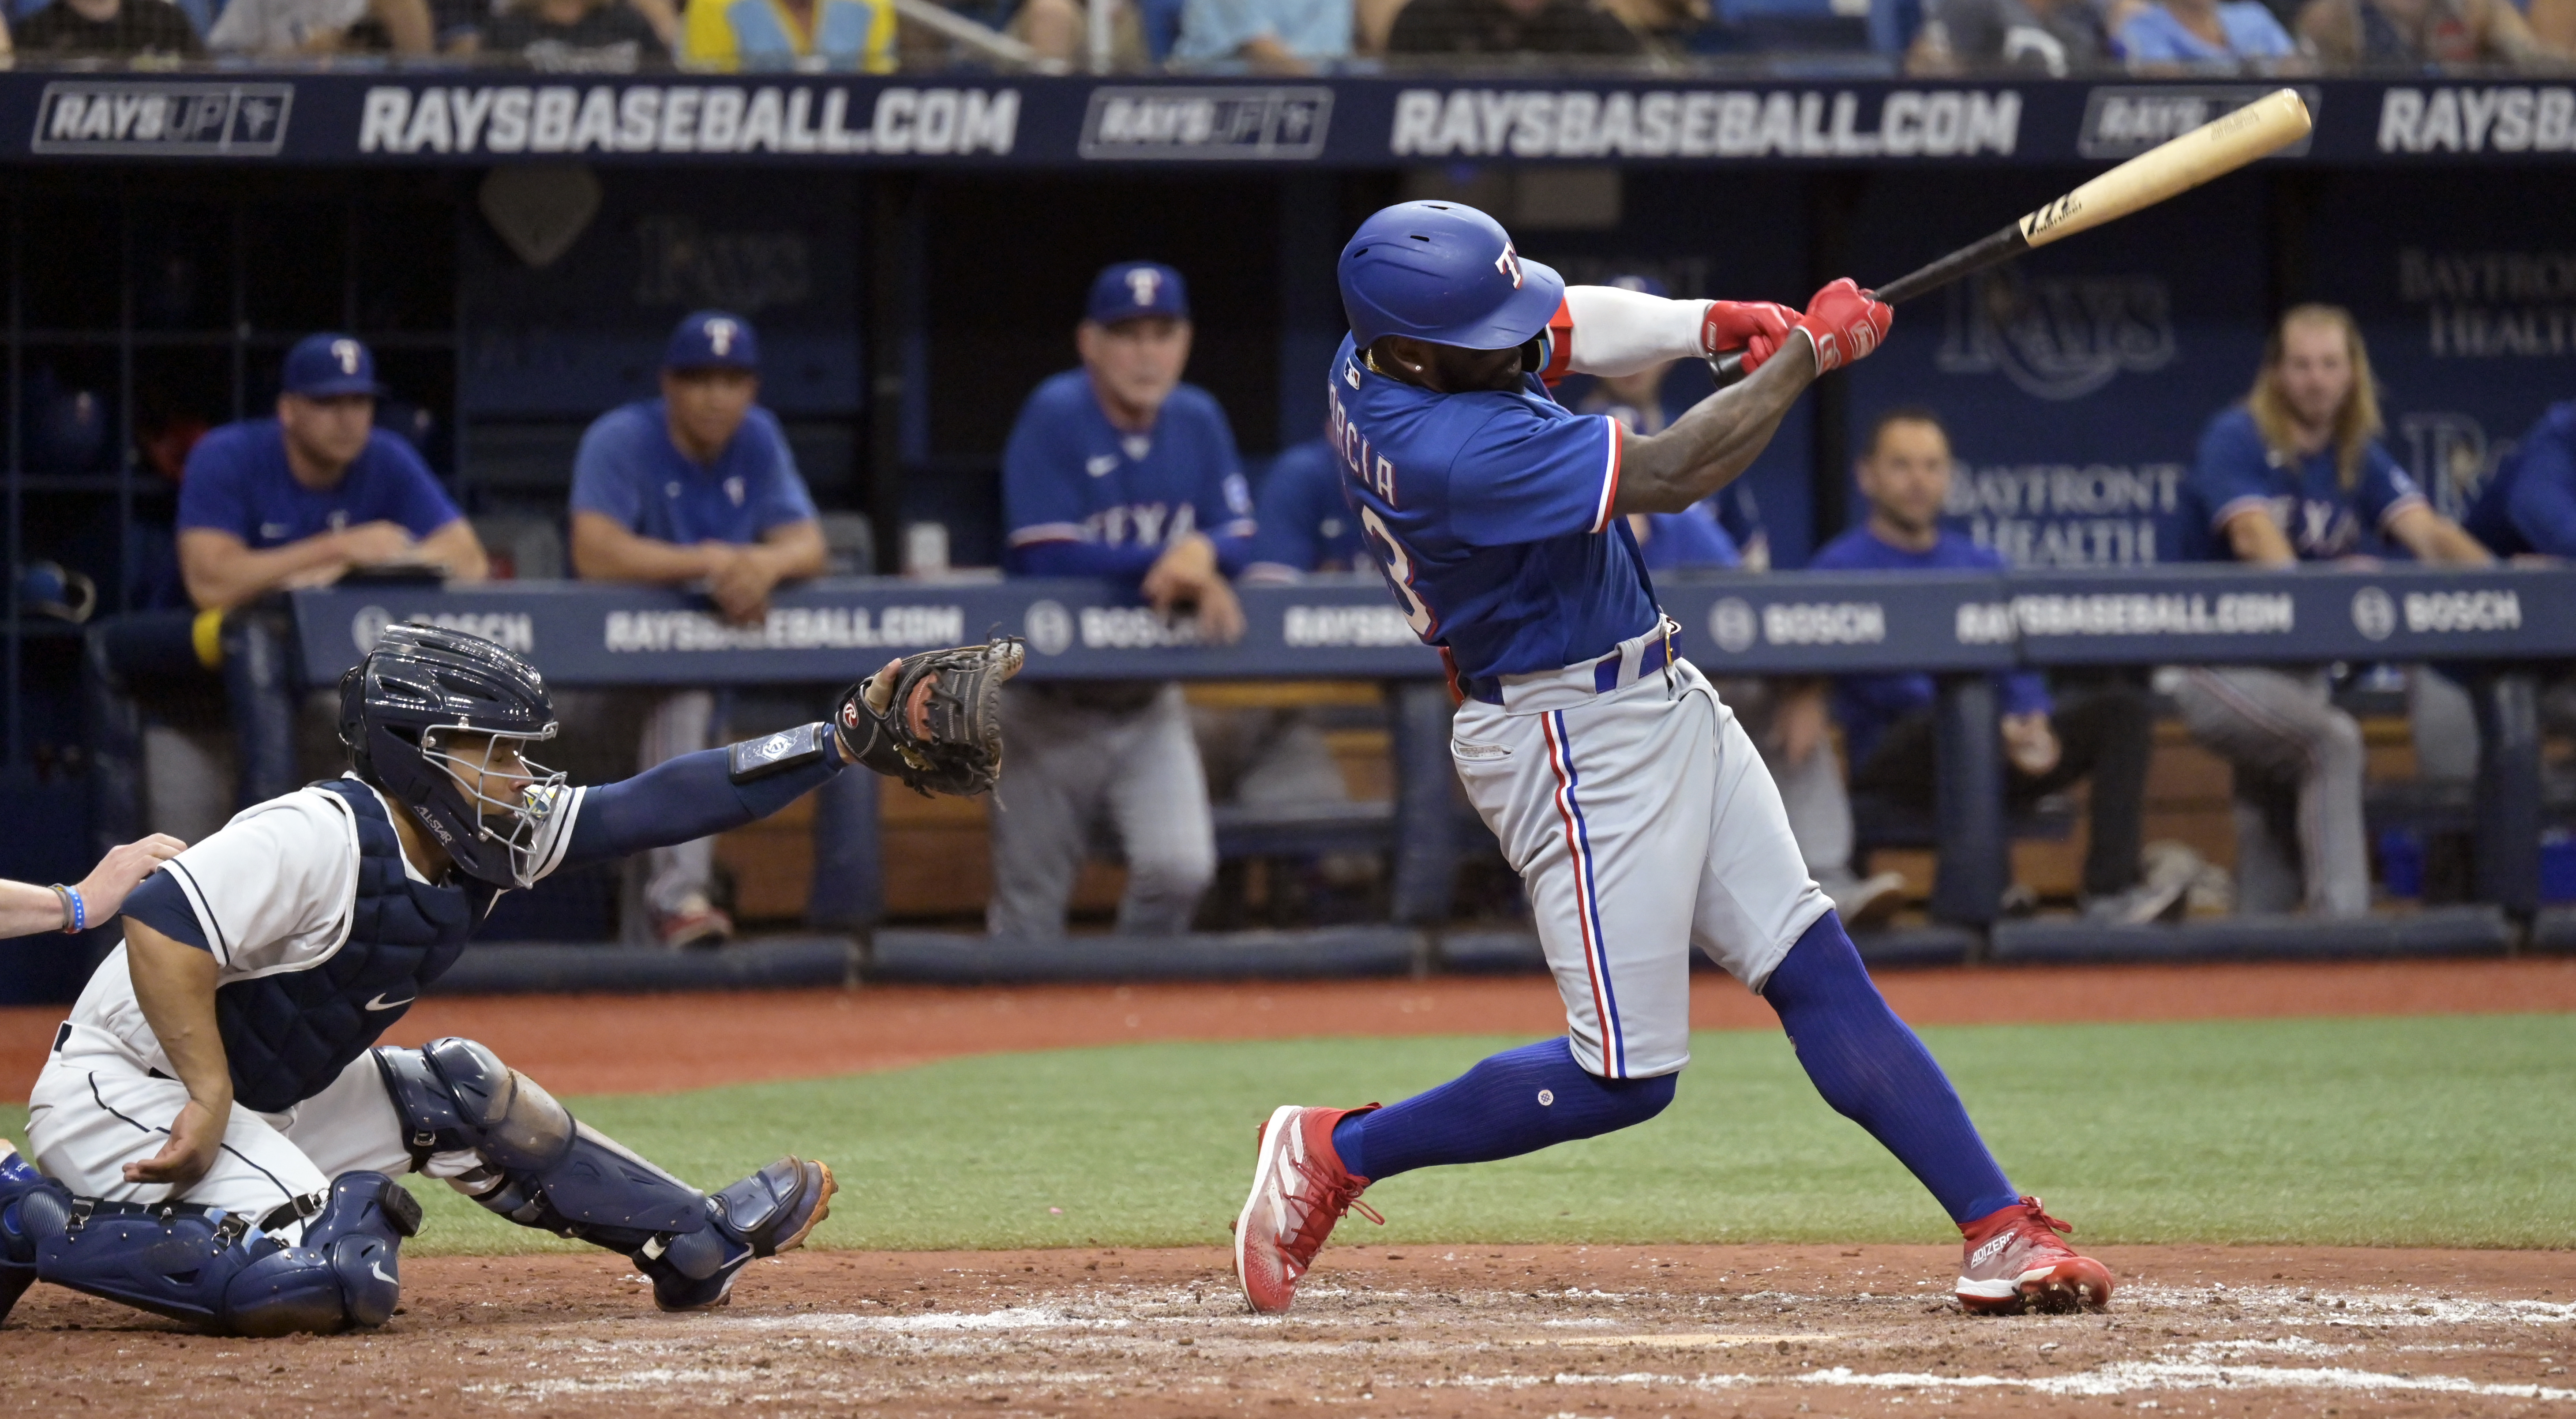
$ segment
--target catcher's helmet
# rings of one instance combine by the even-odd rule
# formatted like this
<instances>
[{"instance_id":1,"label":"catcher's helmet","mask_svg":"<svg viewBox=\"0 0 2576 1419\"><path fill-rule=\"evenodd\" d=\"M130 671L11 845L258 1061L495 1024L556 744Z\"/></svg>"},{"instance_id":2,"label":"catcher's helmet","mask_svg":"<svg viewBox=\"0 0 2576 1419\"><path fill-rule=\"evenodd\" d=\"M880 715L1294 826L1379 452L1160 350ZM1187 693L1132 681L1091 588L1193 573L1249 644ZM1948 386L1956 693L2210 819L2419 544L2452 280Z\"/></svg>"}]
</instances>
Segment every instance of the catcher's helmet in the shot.
<instances>
[{"instance_id":1,"label":"catcher's helmet","mask_svg":"<svg viewBox=\"0 0 2576 1419\"><path fill-rule=\"evenodd\" d=\"M1540 334L1563 301L1564 282L1554 268L1520 258L1502 226L1482 211L1453 202L1415 201L1384 208L1366 220L1342 252L1337 268L1341 297L1356 343L1363 349L1385 335L1403 335L1436 343L1486 351L1521 346Z\"/></svg>"},{"instance_id":2,"label":"catcher's helmet","mask_svg":"<svg viewBox=\"0 0 2576 1419\"><path fill-rule=\"evenodd\" d=\"M555 735L557 720L541 675L521 657L488 639L436 626L398 624L385 627L376 646L341 679L338 732L359 777L411 808L464 873L495 886L525 888L536 881L544 822L555 806L564 775L527 763L523 788L505 799L484 787L498 747L520 748ZM463 755L450 748L459 732L490 736L482 751ZM523 782L517 774L495 773L506 783Z\"/></svg>"}]
</instances>

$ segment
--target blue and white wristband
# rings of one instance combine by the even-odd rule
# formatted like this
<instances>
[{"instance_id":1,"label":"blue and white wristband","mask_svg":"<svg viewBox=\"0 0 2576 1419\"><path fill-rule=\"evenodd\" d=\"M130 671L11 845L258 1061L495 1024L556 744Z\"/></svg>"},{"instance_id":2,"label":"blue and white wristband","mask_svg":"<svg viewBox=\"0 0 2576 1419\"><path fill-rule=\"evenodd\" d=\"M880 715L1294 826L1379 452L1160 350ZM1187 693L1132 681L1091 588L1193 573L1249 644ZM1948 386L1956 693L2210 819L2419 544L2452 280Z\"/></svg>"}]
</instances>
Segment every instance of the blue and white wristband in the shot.
<instances>
[{"instance_id":1,"label":"blue and white wristband","mask_svg":"<svg viewBox=\"0 0 2576 1419\"><path fill-rule=\"evenodd\" d=\"M78 934L86 929L86 904L77 889L63 884L53 884L51 888L62 901L65 924L60 930L65 934Z\"/></svg>"}]
</instances>

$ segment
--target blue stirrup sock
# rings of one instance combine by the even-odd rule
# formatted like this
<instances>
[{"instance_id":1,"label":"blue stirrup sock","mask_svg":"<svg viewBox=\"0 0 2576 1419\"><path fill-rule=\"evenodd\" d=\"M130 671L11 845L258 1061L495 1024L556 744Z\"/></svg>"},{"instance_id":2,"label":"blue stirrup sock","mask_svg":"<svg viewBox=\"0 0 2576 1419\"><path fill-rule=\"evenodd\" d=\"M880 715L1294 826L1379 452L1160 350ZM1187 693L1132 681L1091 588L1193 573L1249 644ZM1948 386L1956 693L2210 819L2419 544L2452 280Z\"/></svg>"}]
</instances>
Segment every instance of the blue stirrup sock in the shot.
<instances>
[{"instance_id":1,"label":"blue stirrup sock","mask_svg":"<svg viewBox=\"0 0 2576 1419\"><path fill-rule=\"evenodd\" d=\"M1910 1028L1890 1009L1874 985L1836 914L1828 910L1793 946L1762 987L1818 1092L1835 1110L1859 1124L1915 1174L1956 1222L1968 1222L2014 1204L2019 1197L1983 1143L1946 1075Z\"/></svg>"},{"instance_id":2,"label":"blue stirrup sock","mask_svg":"<svg viewBox=\"0 0 2576 1419\"><path fill-rule=\"evenodd\" d=\"M1561 1037L1512 1049L1487 1058L1456 1079L1390 1106L1346 1117L1335 1126L1331 1140L1347 1172L1374 1182L1421 1167L1502 1159L1641 1123L1661 1112L1676 1094L1677 1073L1632 1080L1607 1080L1589 1073L1575 1062L1568 1039Z\"/></svg>"}]
</instances>

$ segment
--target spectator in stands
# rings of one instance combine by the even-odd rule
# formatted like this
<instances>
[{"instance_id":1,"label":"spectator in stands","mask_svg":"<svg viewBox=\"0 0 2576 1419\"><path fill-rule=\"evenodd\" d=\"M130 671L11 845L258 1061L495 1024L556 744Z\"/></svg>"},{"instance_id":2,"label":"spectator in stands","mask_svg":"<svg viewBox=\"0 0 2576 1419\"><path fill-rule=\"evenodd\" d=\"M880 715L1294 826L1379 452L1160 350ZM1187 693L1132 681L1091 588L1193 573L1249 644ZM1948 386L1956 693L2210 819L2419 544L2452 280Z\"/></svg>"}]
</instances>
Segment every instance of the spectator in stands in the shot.
<instances>
[{"instance_id":1,"label":"spectator in stands","mask_svg":"<svg viewBox=\"0 0 2576 1419\"><path fill-rule=\"evenodd\" d=\"M1409 0L1395 16L1387 44L1390 56L1452 56L1536 53L1571 56L1632 57L1645 53L1644 41L1612 14L1583 0Z\"/></svg>"},{"instance_id":2,"label":"spectator in stands","mask_svg":"<svg viewBox=\"0 0 2576 1419\"><path fill-rule=\"evenodd\" d=\"M2024 672L2001 676L2007 805L2020 810L2089 777L2089 838L2082 876L2083 908L2088 920L2131 925L2180 913L2189 879L2178 875L2141 882L2141 843L2145 781L2151 753L2152 702L2143 689L2120 680L2104 680L2055 701L2039 674ZM1813 569L1847 571L2003 570L2001 555L1940 524L1953 470L1952 448L1936 415L1922 408L1898 408L1879 416L1856 467L1869 518L1819 551L1810 564ZM1851 785L1910 807L1930 809L1934 791L1934 686L1928 674L1840 676L1835 697L1852 762Z\"/></svg>"},{"instance_id":3,"label":"spectator in stands","mask_svg":"<svg viewBox=\"0 0 2576 1419\"><path fill-rule=\"evenodd\" d=\"M2271 11L2256 0L2159 0L2135 9L2117 29L2118 47L2132 66L2148 69L2233 68L2249 61L2289 60L2298 54L2298 46Z\"/></svg>"},{"instance_id":4,"label":"spectator in stands","mask_svg":"<svg viewBox=\"0 0 2576 1419\"><path fill-rule=\"evenodd\" d=\"M570 496L572 564L581 578L669 585L703 585L719 614L738 625L765 622L771 594L781 582L821 575L828 559L815 508L777 418L758 404L760 358L757 334L749 321L725 311L692 312L675 326L664 353L660 398L633 402L600 416L586 431L577 451ZM719 945L733 934L732 922L711 900L713 840L700 840L648 854L645 900L658 939L671 949ZM719 720L713 691L689 689L659 696L647 714L639 750L639 770L713 745Z\"/></svg>"},{"instance_id":5,"label":"spectator in stands","mask_svg":"<svg viewBox=\"0 0 2576 1419\"><path fill-rule=\"evenodd\" d=\"M686 66L727 72L817 69L885 73L895 69L896 20L892 0L688 0L684 17L683 59Z\"/></svg>"},{"instance_id":6,"label":"spectator in stands","mask_svg":"<svg viewBox=\"0 0 2576 1419\"><path fill-rule=\"evenodd\" d=\"M168 0L57 0L18 23L13 40L18 50L30 58L93 56L194 58L204 53L204 47L186 14ZM12 40L0 38L0 53Z\"/></svg>"},{"instance_id":7,"label":"spectator in stands","mask_svg":"<svg viewBox=\"0 0 2576 1419\"><path fill-rule=\"evenodd\" d=\"M2556 68L2568 62L2569 54L2542 43L2510 0L2309 0L2298 16L2297 31L2326 65L2336 69L2401 69L2417 72L2426 64L2501 65L2530 69Z\"/></svg>"},{"instance_id":8,"label":"spectator in stands","mask_svg":"<svg viewBox=\"0 0 2576 1419\"><path fill-rule=\"evenodd\" d=\"M1347 58L1353 49L1354 0L1186 0L1173 59L1193 64L1237 59L1258 73L1300 74L1313 72L1317 63Z\"/></svg>"},{"instance_id":9,"label":"spectator in stands","mask_svg":"<svg viewBox=\"0 0 2576 1419\"><path fill-rule=\"evenodd\" d=\"M1019 0L1005 26L1005 33L1030 45L1041 60L1068 66L1082 66L1088 55L1089 17L1085 0ZM1162 0L1151 20L1127 0L1110 0L1110 68L1124 73L1151 68L1177 38L1181 6L1176 0Z\"/></svg>"},{"instance_id":10,"label":"spectator in stands","mask_svg":"<svg viewBox=\"0 0 2576 1419\"><path fill-rule=\"evenodd\" d=\"M2437 514L2384 447L2375 387L2361 334L2348 311L2314 304L2292 308L2275 327L2249 399L2211 419L2182 495L2186 556L2273 566L2356 557L2392 540L2425 561L2483 564L2492 556L2460 527ZM2369 882L2362 809L2363 747L2357 723L2334 705L2324 668L2191 668L2180 677L2174 699L2194 737L2236 766L2237 906L2241 912L2280 912L2303 905L2313 915L2358 916L2369 908Z\"/></svg>"},{"instance_id":11,"label":"spectator in stands","mask_svg":"<svg viewBox=\"0 0 2576 1419\"><path fill-rule=\"evenodd\" d=\"M371 352L353 337L325 333L306 337L289 350L273 418L227 424L204 435L187 456L178 504L179 554L187 591L200 610L230 610L277 588L327 584L354 568L389 563L433 563L455 581L480 581L487 573L487 558L471 527L411 445L372 424L379 387Z\"/></svg>"},{"instance_id":12,"label":"spectator in stands","mask_svg":"<svg viewBox=\"0 0 2576 1419\"><path fill-rule=\"evenodd\" d=\"M426 0L229 0L206 37L209 48L224 52L267 55L325 54L350 50L388 49L397 54L422 55L433 51L433 28Z\"/></svg>"},{"instance_id":13,"label":"spectator in stands","mask_svg":"<svg viewBox=\"0 0 2576 1419\"><path fill-rule=\"evenodd\" d=\"M1931 0L1926 20L1907 57L1908 73L1933 75L2003 69L2033 71L2057 78L2097 70L2110 62L2114 47L2096 0Z\"/></svg>"},{"instance_id":14,"label":"spectator in stands","mask_svg":"<svg viewBox=\"0 0 2576 1419\"><path fill-rule=\"evenodd\" d=\"M1132 260L1106 267L1094 281L1075 337L1083 366L1048 378L1024 402L1005 447L1002 494L1011 574L1095 578L1133 589L1167 618L1192 610L1198 638L1231 642L1242 635L1242 613L1228 580L1246 563L1256 522L1229 423L1211 395L1181 381L1193 337L1182 273L1159 263ZM1014 681L1004 689L1004 724L1012 746L1010 809L991 818L994 892L987 922L997 936L1058 937L1094 824L1106 819L1120 840L1130 873L1117 920L1123 934L1185 932L1215 868L1215 844L1204 773L1179 685L1154 681L1062 683Z\"/></svg>"},{"instance_id":15,"label":"spectator in stands","mask_svg":"<svg viewBox=\"0 0 2576 1419\"><path fill-rule=\"evenodd\" d=\"M1852 868L1855 831L1847 790L1831 744L1823 680L1722 677L1717 682L1722 701L1732 708L1773 775L1808 869L1849 927L1874 927L1903 904L1903 874L1888 872L1862 878ZM1649 571L1744 568L1745 558L1712 506L1739 494L1740 480L1715 499L1674 514L1629 514L1628 519ZM1581 412L1606 414L1640 436L1657 434L1670 422L1662 391L1670 363L1624 376L1602 378L1578 402ZM1668 298L1666 287L1652 278L1625 274L1602 284Z\"/></svg>"},{"instance_id":16,"label":"spectator in stands","mask_svg":"<svg viewBox=\"0 0 2576 1419\"><path fill-rule=\"evenodd\" d=\"M669 64L670 50L664 28L634 0L514 0L483 29L476 50L486 55L517 56L538 70L570 72L628 72Z\"/></svg>"}]
</instances>

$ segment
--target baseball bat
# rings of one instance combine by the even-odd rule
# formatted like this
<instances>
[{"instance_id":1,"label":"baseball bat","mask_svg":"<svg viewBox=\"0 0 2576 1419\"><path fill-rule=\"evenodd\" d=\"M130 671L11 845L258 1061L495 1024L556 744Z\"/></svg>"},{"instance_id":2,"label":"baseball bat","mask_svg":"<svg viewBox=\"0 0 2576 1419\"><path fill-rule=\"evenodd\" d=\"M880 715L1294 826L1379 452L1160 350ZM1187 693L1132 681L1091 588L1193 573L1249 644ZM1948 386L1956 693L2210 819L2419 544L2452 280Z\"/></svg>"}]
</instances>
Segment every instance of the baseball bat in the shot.
<instances>
[{"instance_id":1,"label":"baseball bat","mask_svg":"<svg viewBox=\"0 0 2576 1419\"><path fill-rule=\"evenodd\" d=\"M1875 289L1874 298L1894 306L2038 248L2142 210L2251 163L2293 143L2310 132L2313 120L2297 91L2285 87L2128 160L1997 231ZM1741 350L1709 359L1718 387L1723 388L1743 378Z\"/></svg>"}]
</instances>

